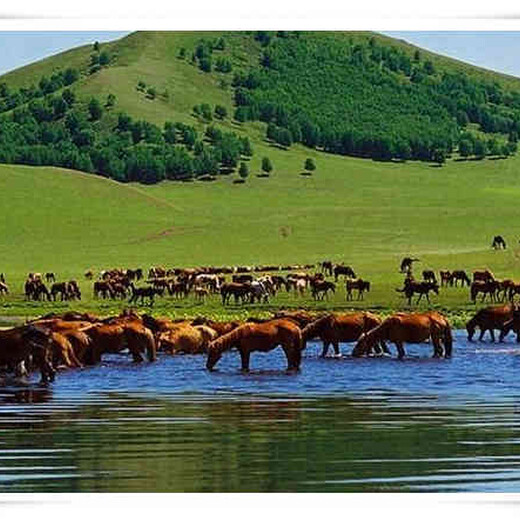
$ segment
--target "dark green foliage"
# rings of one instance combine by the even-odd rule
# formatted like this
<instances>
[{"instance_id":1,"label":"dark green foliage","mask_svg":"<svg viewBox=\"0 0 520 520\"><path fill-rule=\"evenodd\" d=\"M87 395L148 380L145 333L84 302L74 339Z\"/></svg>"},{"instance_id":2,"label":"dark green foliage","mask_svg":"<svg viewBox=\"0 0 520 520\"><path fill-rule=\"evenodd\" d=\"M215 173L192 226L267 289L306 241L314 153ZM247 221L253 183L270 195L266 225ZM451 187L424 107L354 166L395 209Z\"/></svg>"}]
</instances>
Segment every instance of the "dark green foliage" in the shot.
<instances>
[{"instance_id":1,"label":"dark green foliage","mask_svg":"<svg viewBox=\"0 0 520 520\"><path fill-rule=\"evenodd\" d=\"M140 80L137 85L136 89L139 91L144 92L146 89L146 83L142 80Z\"/></svg>"},{"instance_id":2,"label":"dark green foliage","mask_svg":"<svg viewBox=\"0 0 520 520\"><path fill-rule=\"evenodd\" d=\"M212 62L211 57L204 57L199 60L199 66L201 70L207 73L211 72L212 68Z\"/></svg>"},{"instance_id":3,"label":"dark green foliage","mask_svg":"<svg viewBox=\"0 0 520 520\"><path fill-rule=\"evenodd\" d=\"M469 139L465 138L467 139L462 139L459 143L459 152L462 157L466 158L472 155L474 151L474 147L473 140Z\"/></svg>"},{"instance_id":4,"label":"dark green foliage","mask_svg":"<svg viewBox=\"0 0 520 520\"><path fill-rule=\"evenodd\" d=\"M213 117L212 116L212 110L210 105L206 103L203 103L199 105L195 105L193 108L193 111L195 115L203 120L203 121L208 122L212 121Z\"/></svg>"},{"instance_id":5,"label":"dark green foliage","mask_svg":"<svg viewBox=\"0 0 520 520\"><path fill-rule=\"evenodd\" d=\"M154 99L156 98L157 92L155 88L153 87L149 87L146 92L148 98L153 100Z\"/></svg>"},{"instance_id":6,"label":"dark green foliage","mask_svg":"<svg viewBox=\"0 0 520 520\"><path fill-rule=\"evenodd\" d=\"M247 178L249 174L249 170L247 165L245 162L241 162L240 165L238 173L242 179L246 179Z\"/></svg>"},{"instance_id":7,"label":"dark green foliage","mask_svg":"<svg viewBox=\"0 0 520 520\"><path fill-rule=\"evenodd\" d=\"M95 52L99 52L100 48L99 42L97 41L96 41L93 46L93 48Z\"/></svg>"},{"instance_id":8,"label":"dark green foliage","mask_svg":"<svg viewBox=\"0 0 520 520\"><path fill-rule=\"evenodd\" d=\"M175 124L171 122L165 122L164 127L163 136L166 143L171 144L175 144L177 141L177 132Z\"/></svg>"},{"instance_id":9,"label":"dark green foliage","mask_svg":"<svg viewBox=\"0 0 520 520\"><path fill-rule=\"evenodd\" d=\"M268 157L264 157L262 160L262 171L268 174L273 170L273 166L270 159Z\"/></svg>"},{"instance_id":10,"label":"dark green foliage","mask_svg":"<svg viewBox=\"0 0 520 520\"><path fill-rule=\"evenodd\" d=\"M178 56L180 59L185 59L186 55L186 48L182 47L179 51Z\"/></svg>"},{"instance_id":11,"label":"dark green foliage","mask_svg":"<svg viewBox=\"0 0 520 520\"><path fill-rule=\"evenodd\" d=\"M103 66L107 66L110 63L111 59L111 58L108 52L104 51L99 54L99 65Z\"/></svg>"},{"instance_id":12,"label":"dark green foliage","mask_svg":"<svg viewBox=\"0 0 520 520\"><path fill-rule=\"evenodd\" d=\"M111 94L108 94L105 106L107 109L112 108L115 106L116 102L116 97L114 94L110 93Z\"/></svg>"},{"instance_id":13,"label":"dark green foliage","mask_svg":"<svg viewBox=\"0 0 520 520\"><path fill-rule=\"evenodd\" d=\"M415 159L431 161L442 149L447 157L459 141L460 131L470 123L477 124L482 132L507 134L520 129L520 96L514 92L504 92L500 86L457 73L438 70L431 60L422 61L419 51L408 54L399 48L380 43L374 38L341 41L335 35L304 33L297 37L277 36L261 31L252 36L264 46L259 66L235 73L233 81L236 108L234 118L240 122L259 120L267 122L267 138L285 147L290 142L300 142L310 147L323 149L327 152L386 160L397 159Z\"/></svg>"},{"instance_id":14,"label":"dark green foliage","mask_svg":"<svg viewBox=\"0 0 520 520\"><path fill-rule=\"evenodd\" d=\"M487 147L486 142L481 139L476 139L474 143L474 153L476 158L480 160L484 158L487 153Z\"/></svg>"},{"instance_id":15,"label":"dark green foliage","mask_svg":"<svg viewBox=\"0 0 520 520\"><path fill-rule=\"evenodd\" d=\"M215 69L217 72L228 73L232 71L232 65L229 59L225 58L218 58L216 61L215 65Z\"/></svg>"},{"instance_id":16,"label":"dark green foliage","mask_svg":"<svg viewBox=\"0 0 520 520\"><path fill-rule=\"evenodd\" d=\"M97 98L92 98L89 103L88 105L88 109L90 116L90 118L94 121L95 121L100 119L103 113L103 108L101 104Z\"/></svg>"},{"instance_id":17,"label":"dark green foliage","mask_svg":"<svg viewBox=\"0 0 520 520\"><path fill-rule=\"evenodd\" d=\"M304 169L311 172L315 170L316 168L316 166L314 160L311 158L307 158L305 161L304 165Z\"/></svg>"},{"instance_id":18,"label":"dark green foliage","mask_svg":"<svg viewBox=\"0 0 520 520\"><path fill-rule=\"evenodd\" d=\"M225 119L227 116L227 110L224 106L220 105L216 105L215 108L215 116L219 119Z\"/></svg>"}]
</instances>

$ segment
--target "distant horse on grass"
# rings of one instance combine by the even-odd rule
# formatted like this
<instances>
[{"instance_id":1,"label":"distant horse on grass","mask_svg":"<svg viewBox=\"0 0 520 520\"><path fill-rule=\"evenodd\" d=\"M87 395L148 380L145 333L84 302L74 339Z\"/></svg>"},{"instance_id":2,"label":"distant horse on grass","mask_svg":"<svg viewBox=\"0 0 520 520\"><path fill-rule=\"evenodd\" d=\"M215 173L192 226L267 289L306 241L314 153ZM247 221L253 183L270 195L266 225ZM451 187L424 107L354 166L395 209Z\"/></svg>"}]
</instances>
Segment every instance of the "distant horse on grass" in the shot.
<instances>
[{"instance_id":1,"label":"distant horse on grass","mask_svg":"<svg viewBox=\"0 0 520 520\"><path fill-rule=\"evenodd\" d=\"M469 287L471 283L470 279L466 272L462 270L454 270L451 274L450 280L449 281L449 285L452 286L458 287L458 283L460 280L462 286L463 288L466 283L468 287Z\"/></svg>"},{"instance_id":2,"label":"distant horse on grass","mask_svg":"<svg viewBox=\"0 0 520 520\"><path fill-rule=\"evenodd\" d=\"M363 296L365 291L370 293L370 282L365 280L359 279L354 280L346 280L346 300L348 301L353 299L352 291L357 290L358 294L357 300L363 300Z\"/></svg>"},{"instance_id":3,"label":"distant horse on grass","mask_svg":"<svg viewBox=\"0 0 520 520\"><path fill-rule=\"evenodd\" d=\"M224 352L234 347L239 351L241 358L241 366L243 371L249 371L250 355L253 351L268 352L279 346L283 348L288 364L287 369L293 371L299 370L301 361L302 335L300 328L292 321L284 319L277 319L262 323L247 323L220 337L209 344L208 355L206 366L208 370L212 370Z\"/></svg>"},{"instance_id":4,"label":"distant horse on grass","mask_svg":"<svg viewBox=\"0 0 520 520\"><path fill-rule=\"evenodd\" d=\"M504 239L501 235L496 235L498 236L494 236L491 247L496 250L499 249L506 249L506 243Z\"/></svg>"},{"instance_id":5,"label":"distant horse on grass","mask_svg":"<svg viewBox=\"0 0 520 520\"><path fill-rule=\"evenodd\" d=\"M476 304L477 297L479 293L482 293L482 303L488 295L491 301L497 301L497 292L499 288L499 283L495 280L490 281L475 281L471 284L470 291L470 297L472 302Z\"/></svg>"},{"instance_id":6,"label":"distant horse on grass","mask_svg":"<svg viewBox=\"0 0 520 520\"><path fill-rule=\"evenodd\" d=\"M427 281L418 282L407 279L402 289L396 289L396 291L404 294L408 300L408 304L411 305L412 301L413 294L420 294L416 302L419 303L423 296L426 296L426 300L430 303L429 292L431 291L438 295L439 293L439 288L436 282L425 282Z\"/></svg>"}]
</instances>

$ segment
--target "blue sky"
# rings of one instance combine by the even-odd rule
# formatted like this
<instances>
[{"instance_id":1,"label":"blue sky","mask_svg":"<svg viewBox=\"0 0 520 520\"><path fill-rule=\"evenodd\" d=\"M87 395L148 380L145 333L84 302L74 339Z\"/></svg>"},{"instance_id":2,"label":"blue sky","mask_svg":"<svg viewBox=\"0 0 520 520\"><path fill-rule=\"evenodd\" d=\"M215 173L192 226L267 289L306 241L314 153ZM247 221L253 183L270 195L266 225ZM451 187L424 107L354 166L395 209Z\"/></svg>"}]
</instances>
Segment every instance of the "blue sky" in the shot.
<instances>
[{"instance_id":1,"label":"blue sky","mask_svg":"<svg viewBox=\"0 0 520 520\"><path fill-rule=\"evenodd\" d=\"M107 31L90 32L77 31L71 32L58 32L54 31L42 32L20 32L0 32L0 74L4 73L8 71L71 48L97 41L101 42L119 38L128 33L123 31L105 32Z\"/></svg>"},{"instance_id":2,"label":"blue sky","mask_svg":"<svg viewBox=\"0 0 520 520\"><path fill-rule=\"evenodd\" d=\"M392 31L384 34L405 40L438 53L457 58L469 63L520 77L520 32L498 32L430 31L426 32ZM80 31L68 32L47 31L49 32L0 32L0 74L67 49L96 41L106 41L122 37L128 33L123 31L105 32Z\"/></svg>"},{"instance_id":3,"label":"blue sky","mask_svg":"<svg viewBox=\"0 0 520 520\"><path fill-rule=\"evenodd\" d=\"M397 38L403 39L420 47L476 65L493 70L520 77L520 32L506 31L502 32L458 31L432 31L426 32L390 31L382 33Z\"/></svg>"}]
</instances>

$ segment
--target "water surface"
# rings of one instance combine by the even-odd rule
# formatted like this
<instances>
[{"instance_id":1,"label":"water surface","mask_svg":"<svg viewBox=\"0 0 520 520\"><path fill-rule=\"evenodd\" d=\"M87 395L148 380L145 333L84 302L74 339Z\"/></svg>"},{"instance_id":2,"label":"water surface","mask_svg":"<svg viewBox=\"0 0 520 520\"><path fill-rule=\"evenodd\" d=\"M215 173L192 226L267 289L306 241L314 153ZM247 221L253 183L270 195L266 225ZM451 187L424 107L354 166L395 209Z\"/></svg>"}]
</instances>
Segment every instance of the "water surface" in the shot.
<instances>
[{"instance_id":1,"label":"water surface","mask_svg":"<svg viewBox=\"0 0 520 520\"><path fill-rule=\"evenodd\" d=\"M241 374L238 353L225 354L214 373L206 372L201 356L162 357L156 364L133 365L126 356L107 356L102 366L60 373L55 383L48 387L0 380L0 491L68 492L223 491L485 491L520 492L520 346L510 341L504 344L466 343L462 332L458 333L452 360L431 359L431 346L409 346L407 359L319 359L320 345L310 343L299 374L286 375L283 351L252 355L251 374ZM351 348L343 344L345 355Z\"/></svg>"}]
</instances>

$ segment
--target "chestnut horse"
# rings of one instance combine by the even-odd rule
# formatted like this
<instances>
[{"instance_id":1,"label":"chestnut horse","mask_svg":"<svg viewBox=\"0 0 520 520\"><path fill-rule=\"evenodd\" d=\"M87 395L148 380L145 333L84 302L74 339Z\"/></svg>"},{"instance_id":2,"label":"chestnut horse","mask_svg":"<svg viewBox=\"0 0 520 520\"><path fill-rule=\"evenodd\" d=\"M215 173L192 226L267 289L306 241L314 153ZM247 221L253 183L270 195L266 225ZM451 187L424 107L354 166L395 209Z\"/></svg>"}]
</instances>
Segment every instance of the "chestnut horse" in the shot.
<instances>
[{"instance_id":1,"label":"chestnut horse","mask_svg":"<svg viewBox=\"0 0 520 520\"><path fill-rule=\"evenodd\" d=\"M339 346L339 342L350 342L357 341L360 337L362 333L365 333L381 324L381 320L376 316L368 312L353 312L355 313L335 314L327 314L321 317L304 327L302 331L303 348L305 348L308 340L314 338L319 338L323 343L323 349L320 357L326 357L331 344L337 357L341 356ZM382 347L383 352L388 353L385 343L376 345ZM379 348L375 349L380 352Z\"/></svg>"},{"instance_id":2,"label":"chestnut horse","mask_svg":"<svg viewBox=\"0 0 520 520\"><path fill-rule=\"evenodd\" d=\"M302 335L300 328L292 321L284 319L277 319L262 323L247 323L220 337L211 343L208 348L208 356L206 366L211 371L222 356L223 352L236 347L241 357L241 366L243 371L249 371L250 354L254 351L268 352L279 346L283 348L288 364L288 370L299 370L301 361Z\"/></svg>"},{"instance_id":3,"label":"chestnut horse","mask_svg":"<svg viewBox=\"0 0 520 520\"><path fill-rule=\"evenodd\" d=\"M513 315L513 307L510 303L505 305L488 307L480 310L466 323L466 328L468 335L468 341L472 341L477 326L480 330L479 341L482 341L486 331L489 331L492 341L495 342L494 329L502 330L505 323L512 319Z\"/></svg>"},{"instance_id":4,"label":"chestnut horse","mask_svg":"<svg viewBox=\"0 0 520 520\"><path fill-rule=\"evenodd\" d=\"M398 358L401 359L405 356L404 343L423 343L430 339L434 347L434 357L441 357L444 350L444 358L451 358L453 342L450 325L442 315L436 312L426 312L424 313L397 313L389 317L380 325L374 328L366 334L362 334L352 353L353 356L359 356L366 355L378 342L387 340L394 343L398 351Z\"/></svg>"},{"instance_id":5,"label":"chestnut horse","mask_svg":"<svg viewBox=\"0 0 520 520\"><path fill-rule=\"evenodd\" d=\"M218 337L218 332L205 325L192 326L187 324L178 328L177 330L170 330L160 333L158 339L158 348L172 354L176 354L180 353L187 354L200 354L207 353L208 345Z\"/></svg>"}]
</instances>

